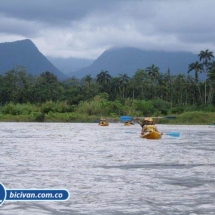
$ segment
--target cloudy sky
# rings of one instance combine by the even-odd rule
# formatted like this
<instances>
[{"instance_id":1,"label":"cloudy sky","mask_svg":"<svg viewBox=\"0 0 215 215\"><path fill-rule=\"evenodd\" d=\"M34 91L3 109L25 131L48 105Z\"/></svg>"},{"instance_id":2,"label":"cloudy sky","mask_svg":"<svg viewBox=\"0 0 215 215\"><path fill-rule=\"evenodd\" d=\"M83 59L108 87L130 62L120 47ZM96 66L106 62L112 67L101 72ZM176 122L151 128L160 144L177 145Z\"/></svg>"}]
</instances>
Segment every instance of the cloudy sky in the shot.
<instances>
[{"instance_id":1,"label":"cloudy sky","mask_svg":"<svg viewBox=\"0 0 215 215\"><path fill-rule=\"evenodd\" d=\"M125 46L141 48L147 50L180 51L190 51L197 54L202 50L208 49L215 52L215 0L30 0L0 0L0 43L20 40L25 39L31 39L41 52L47 56L68 58L70 57L96 59L99 56L108 48Z\"/></svg>"}]
</instances>

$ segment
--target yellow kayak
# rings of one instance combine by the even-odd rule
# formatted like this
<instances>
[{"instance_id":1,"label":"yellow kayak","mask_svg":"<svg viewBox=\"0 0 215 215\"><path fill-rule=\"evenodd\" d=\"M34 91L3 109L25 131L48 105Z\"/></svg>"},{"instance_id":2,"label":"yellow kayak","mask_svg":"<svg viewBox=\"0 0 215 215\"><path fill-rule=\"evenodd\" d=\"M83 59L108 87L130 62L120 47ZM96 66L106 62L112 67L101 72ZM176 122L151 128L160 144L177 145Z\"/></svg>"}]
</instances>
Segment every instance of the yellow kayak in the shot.
<instances>
[{"instance_id":1,"label":"yellow kayak","mask_svg":"<svg viewBox=\"0 0 215 215\"><path fill-rule=\"evenodd\" d=\"M99 123L100 126L109 126L109 122L107 122L105 118L100 118Z\"/></svg>"},{"instance_id":2,"label":"yellow kayak","mask_svg":"<svg viewBox=\"0 0 215 215\"><path fill-rule=\"evenodd\" d=\"M98 124L101 126L109 126L109 124L110 123L106 122L103 121Z\"/></svg>"},{"instance_id":3,"label":"yellow kayak","mask_svg":"<svg viewBox=\"0 0 215 215\"><path fill-rule=\"evenodd\" d=\"M123 125L127 126L134 125L134 123L130 122L125 122L125 124Z\"/></svg>"},{"instance_id":4,"label":"yellow kayak","mask_svg":"<svg viewBox=\"0 0 215 215\"><path fill-rule=\"evenodd\" d=\"M152 132L147 132L143 135L139 136L142 138L151 139L160 139L162 137L162 133L161 133L154 131L150 131Z\"/></svg>"}]
</instances>

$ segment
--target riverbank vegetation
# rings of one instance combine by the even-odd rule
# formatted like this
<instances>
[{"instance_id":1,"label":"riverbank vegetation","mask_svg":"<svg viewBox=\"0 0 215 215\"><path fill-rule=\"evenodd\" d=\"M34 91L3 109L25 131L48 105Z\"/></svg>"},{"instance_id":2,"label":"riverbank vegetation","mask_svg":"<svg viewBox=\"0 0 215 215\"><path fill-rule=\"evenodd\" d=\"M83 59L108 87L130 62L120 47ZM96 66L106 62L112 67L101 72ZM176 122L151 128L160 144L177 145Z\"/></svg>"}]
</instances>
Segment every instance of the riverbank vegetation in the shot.
<instances>
[{"instance_id":1,"label":"riverbank vegetation","mask_svg":"<svg viewBox=\"0 0 215 215\"><path fill-rule=\"evenodd\" d=\"M159 68L153 64L145 69L138 69L132 77L128 77L127 74L119 74L118 77L112 77L108 71L101 71L95 79L88 75L81 79L73 77L63 81L59 81L55 75L48 71L43 73L37 77L28 74L24 67L19 66L11 70L0 76L0 121L24 121L31 122L35 121L42 122L93 122L101 116L105 117L112 121L119 121L121 115L126 115L138 117L145 116L165 116L172 115L177 116L175 120L171 120L166 118L161 119L159 123L190 124L207 124L214 123L215 119L215 61L212 61L213 57L213 53L208 50L199 52L199 61L189 64L187 74L171 75L170 68L164 73L160 73ZM199 73L205 73L205 80L198 80ZM194 77L191 76L190 72L194 72Z\"/></svg>"},{"instance_id":2,"label":"riverbank vegetation","mask_svg":"<svg viewBox=\"0 0 215 215\"><path fill-rule=\"evenodd\" d=\"M148 102L146 106L143 105L144 109L137 109L132 106L123 106L122 104L120 109L116 108L120 113L113 112L112 107L115 105L114 102L108 102L108 106L106 106L101 109L101 104L96 101L98 98L96 96L95 101L89 102L84 102L78 105L79 106L72 107L65 102L59 102L55 103L50 101L39 105L29 104L31 103L23 104L15 104L11 102L0 108L0 121L5 122L96 122L101 116L106 117L107 120L111 122L120 122L120 117L123 113L127 113L127 115L135 117L152 116L165 116L159 120L159 123L166 124L211 124L215 123L215 114L214 107L208 106L204 111L204 108L200 108L199 110L196 110L196 107L189 107L187 110L181 107L169 109L166 110L165 115L160 113L158 108L153 105L153 101ZM127 101L128 104L134 102ZM156 103L159 101L154 101Z\"/></svg>"}]
</instances>

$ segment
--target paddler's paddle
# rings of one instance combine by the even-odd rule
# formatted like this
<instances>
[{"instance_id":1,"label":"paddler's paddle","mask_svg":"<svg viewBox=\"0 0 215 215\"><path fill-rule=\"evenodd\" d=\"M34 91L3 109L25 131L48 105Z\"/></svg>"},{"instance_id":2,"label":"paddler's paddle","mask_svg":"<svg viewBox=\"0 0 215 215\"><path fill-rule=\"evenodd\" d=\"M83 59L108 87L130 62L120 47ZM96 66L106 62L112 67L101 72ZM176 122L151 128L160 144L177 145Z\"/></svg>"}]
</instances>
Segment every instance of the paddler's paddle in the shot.
<instances>
[{"instance_id":1,"label":"paddler's paddle","mask_svg":"<svg viewBox=\"0 0 215 215\"><path fill-rule=\"evenodd\" d=\"M133 119L133 117L129 116L120 116L120 121L124 122L129 121Z\"/></svg>"},{"instance_id":2,"label":"paddler's paddle","mask_svg":"<svg viewBox=\"0 0 215 215\"><path fill-rule=\"evenodd\" d=\"M166 133L162 133L162 135L166 135L174 137L180 137L180 132L168 132ZM146 132L144 135L140 135L143 137L147 136L150 132ZM128 132L123 132L126 133L137 133L135 132L130 132L126 131Z\"/></svg>"},{"instance_id":3,"label":"paddler's paddle","mask_svg":"<svg viewBox=\"0 0 215 215\"><path fill-rule=\"evenodd\" d=\"M167 133L163 133L163 135L168 135L174 137L180 137L180 132L169 132Z\"/></svg>"},{"instance_id":4,"label":"paddler's paddle","mask_svg":"<svg viewBox=\"0 0 215 215\"><path fill-rule=\"evenodd\" d=\"M139 117L125 116L120 116L120 121L126 122L124 121L129 121L136 118L159 118L157 119L164 118L171 119L175 119L178 117L174 116L170 116L156 117Z\"/></svg>"},{"instance_id":5,"label":"paddler's paddle","mask_svg":"<svg viewBox=\"0 0 215 215\"><path fill-rule=\"evenodd\" d=\"M158 119L165 118L172 119L176 119L178 117L174 116L165 116L161 117L157 116L159 117L135 117L136 118L153 118L157 119L158 118Z\"/></svg>"}]
</instances>

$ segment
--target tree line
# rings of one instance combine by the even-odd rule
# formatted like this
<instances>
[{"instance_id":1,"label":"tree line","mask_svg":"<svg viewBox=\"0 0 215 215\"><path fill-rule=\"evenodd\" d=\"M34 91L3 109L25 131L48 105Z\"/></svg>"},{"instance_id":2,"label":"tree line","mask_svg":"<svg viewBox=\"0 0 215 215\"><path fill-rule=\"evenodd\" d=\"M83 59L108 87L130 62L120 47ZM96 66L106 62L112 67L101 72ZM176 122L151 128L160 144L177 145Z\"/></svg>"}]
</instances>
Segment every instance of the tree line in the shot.
<instances>
[{"instance_id":1,"label":"tree line","mask_svg":"<svg viewBox=\"0 0 215 215\"><path fill-rule=\"evenodd\" d=\"M200 107L209 105L214 106L215 104L215 63L213 53L207 49L207 50L199 52L199 61L191 62L188 66L187 75L184 74L172 75L169 68L165 73L161 73L159 67L153 64L143 69L138 69L132 77L130 77L126 74L120 74L116 77L112 77L109 72L103 70L94 78L88 75L81 79L73 77L63 81L59 81L55 75L48 71L44 72L37 77L27 73L25 67L19 66L11 70L7 71L4 75L0 75L0 102L2 106L10 102L22 104L26 103L37 104L41 104L49 101L56 102L67 102L68 105L78 106L82 102L89 102L99 95L107 101L114 102L115 106L113 109L117 109L117 104L124 105L127 99L133 102L140 101L160 100L169 105L170 108L178 106L182 107L191 106ZM204 80L199 80L199 74L204 73Z\"/></svg>"}]
</instances>

